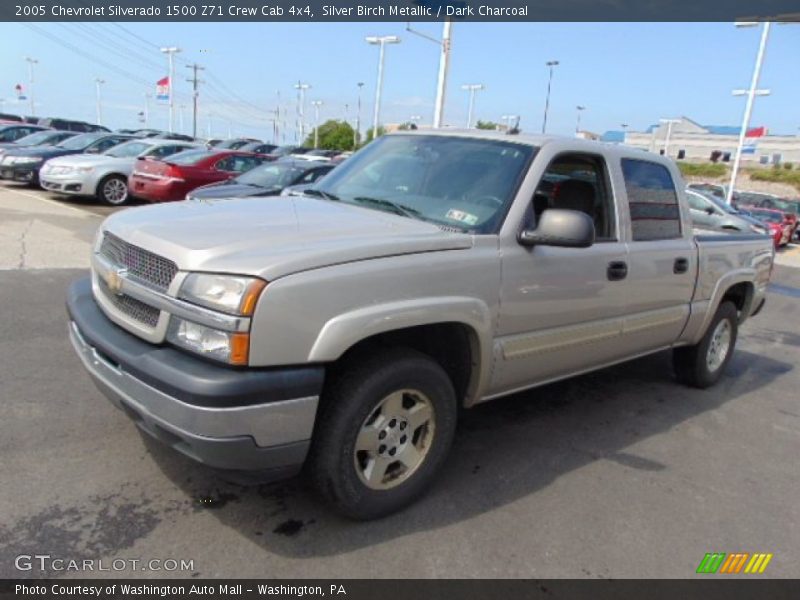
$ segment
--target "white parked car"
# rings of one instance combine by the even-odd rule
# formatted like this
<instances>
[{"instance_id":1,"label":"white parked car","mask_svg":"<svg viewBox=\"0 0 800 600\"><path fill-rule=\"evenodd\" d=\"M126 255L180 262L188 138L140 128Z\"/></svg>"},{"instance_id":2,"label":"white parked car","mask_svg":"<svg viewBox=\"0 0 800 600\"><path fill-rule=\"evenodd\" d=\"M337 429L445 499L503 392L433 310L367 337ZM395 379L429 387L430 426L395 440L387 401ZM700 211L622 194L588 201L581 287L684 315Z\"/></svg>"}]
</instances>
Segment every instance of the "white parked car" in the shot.
<instances>
[{"instance_id":1,"label":"white parked car","mask_svg":"<svg viewBox=\"0 0 800 600\"><path fill-rule=\"evenodd\" d=\"M65 194L83 196L94 196L102 202L114 205L123 205L129 198L127 181L138 159L160 159L185 150L200 146L194 143L174 140L154 139L137 139L116 146L102 154L80 154L55 158L46 162L40 172L40 185L47 190Z\"/></svg>"}]
</instances>

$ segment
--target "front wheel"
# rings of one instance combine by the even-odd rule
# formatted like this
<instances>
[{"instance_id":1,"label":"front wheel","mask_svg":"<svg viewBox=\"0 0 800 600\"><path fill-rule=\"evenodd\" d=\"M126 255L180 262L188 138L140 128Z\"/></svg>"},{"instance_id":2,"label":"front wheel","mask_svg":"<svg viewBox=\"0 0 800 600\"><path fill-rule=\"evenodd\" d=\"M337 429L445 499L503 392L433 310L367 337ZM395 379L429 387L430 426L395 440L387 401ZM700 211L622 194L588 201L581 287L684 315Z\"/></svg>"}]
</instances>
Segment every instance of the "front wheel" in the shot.
<instances>
[{"instance_id":1,"label":"front wheel","mask_svg":"<svg viewBox=\"0 0 800 600\"><path fill-rule=\"evenodd\" d=\"M104 178L97 187L97 196L99 200L113 206L119 206L125 204L129 198L127 181L124 177L117 175L111 175Z\"/></svg>"},{"instance_id":2,"label":"front wheel","mask_svg":"<svg viewBox=\"0 0 800 600\"><path fill-rule=\"evenodd\" d=\"M452 383L440 365L425 355L410 349L390 349L351 365L327 390L323 398L308 464L312 484L339 512L353 519L364 520L379 518L404 508L429 488L443 464L453 440L457 416L457 404Z\"/></svg>"},{"instance_id":3,"label":"front wheel","mask_svg":"<svg viewBox=\"0 0 800 600\"><path fill-rule=\"evenodd\" d=\"M705 334L698 344L686 347L676 348L673 353L673 363L678 380L693 387L706 388L715 384L720 378L732 356L738 333L738 311L735 305L729 301L724 301L720 305Z\"/></svg>"}]
</instances>

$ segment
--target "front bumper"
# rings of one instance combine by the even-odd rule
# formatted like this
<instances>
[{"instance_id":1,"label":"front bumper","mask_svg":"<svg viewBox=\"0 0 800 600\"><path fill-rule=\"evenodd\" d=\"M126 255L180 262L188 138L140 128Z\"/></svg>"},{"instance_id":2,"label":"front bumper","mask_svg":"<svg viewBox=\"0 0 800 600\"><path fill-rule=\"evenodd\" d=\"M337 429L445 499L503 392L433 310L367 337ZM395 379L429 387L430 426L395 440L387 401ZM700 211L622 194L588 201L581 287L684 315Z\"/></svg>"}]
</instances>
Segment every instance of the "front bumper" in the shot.
<instances>
[{"instance_id":1,"label":"front bumper","mask_svg":"<svg viewBox=\"0 0 800 600\"><path fill-rule=\"evenodd\" d=\"M72 284L66 305L70 316L69 333L71 342L98 389L116 406L125 412L145 432L195 460L212 467L229 470L268 472L271 479L289 476L299 471L308 451L324 374L323 367L310 367L271 369L236 369L215 365L170 347L151 345L116 326L100 310L92 299L90 280L84 279Z\"/></svg>"},{"instance_id":2,"label":"front bumper","mask_svg":"<svg viewBox=\"0 0 800 600\"><path fill-rule=\"evenodd\" d=\"M65 194L84 195L90 196L95 194L96 186L95 178L90 174L83 175L78 173L60 174L47 173L45 168L40 174L40 186L46 190Z\"/></svg>"},{"instance_id":3,"label":"front bumper","mask_svg":"<svg viewBox=\"0 0 800 600\"><path fill-rule=\"evenodd\" d=\"M0 166L0 178L7 180L25 183L38 183L38 173L40 166L39 164L26 165L6 165Z\"/></svg>"}]
</instances>

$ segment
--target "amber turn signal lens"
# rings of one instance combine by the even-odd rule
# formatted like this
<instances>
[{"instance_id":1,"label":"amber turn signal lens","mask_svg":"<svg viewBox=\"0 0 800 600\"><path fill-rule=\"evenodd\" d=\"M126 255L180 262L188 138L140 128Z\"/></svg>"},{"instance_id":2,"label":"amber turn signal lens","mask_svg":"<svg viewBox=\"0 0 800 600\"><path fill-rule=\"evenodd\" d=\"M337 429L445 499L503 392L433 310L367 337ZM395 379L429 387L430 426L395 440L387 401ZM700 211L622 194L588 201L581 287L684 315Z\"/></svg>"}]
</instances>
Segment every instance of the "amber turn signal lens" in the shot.
<instances>
[{"instance_id":1,"label":"amber turn signal lens","mask_svg":"<svg viewBox=\"0 0 800 600\"><path fill-rule=\"evenodd\" d=\"M248 364L249 356L249 351L250 337L249 333L233 333L230 337L230 349L229 360L231 364L235 365L244 366Z\"/></svg>"},{"instance_id":2,"label":"amber turn signal lens","mask_svg":"<svg viewBox=\"0 0 800 600\"><path fill-rule=\"evenodd\" d=\"M243 297L240 311L243 316L252 316L257 302L260 295L268 283L264 280L256 279L249 286Z\"/></svg>"}]
</instances>

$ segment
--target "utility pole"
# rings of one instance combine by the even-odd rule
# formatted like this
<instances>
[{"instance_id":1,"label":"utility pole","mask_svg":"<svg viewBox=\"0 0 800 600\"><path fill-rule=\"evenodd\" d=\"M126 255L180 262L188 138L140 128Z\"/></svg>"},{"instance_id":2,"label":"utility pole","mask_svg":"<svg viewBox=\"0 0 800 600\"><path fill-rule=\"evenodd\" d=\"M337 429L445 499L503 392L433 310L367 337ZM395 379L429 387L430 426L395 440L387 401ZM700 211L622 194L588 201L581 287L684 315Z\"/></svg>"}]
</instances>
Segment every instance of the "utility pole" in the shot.
<instances>
[{"instance_id":1,"label":"utility pole","mask_svg":"<svg viewBox=\"0 0 800 600\"><path fill-rule=\"evenodd\" d=\"M542 129L542 134L546 134L546 128L549 108L551 91L552 81L553 77L554 67L560 65L559 61L556 60L546 61L546 65L549 69L549 74L545 105L543 122Z\"/></svg>"},{"instance_id":2,"label":"utility pole","mask_svg":"<svg viewBox=\"0 0 800 600\"><path fill-rule=\"evenodd\" d=\"M671 136L672 130L672 126L681 122L681 119L660 119L660 122L667 125L667 130L664 144L663 151L664 156L668 157L669 144Z\"/></svg>"},{"instance_id":3,"label":"utility pole","mask_svg":"<svg viewBox=\"0 0 800 600\"><path fill-rule=\"evenodd\" d=\"M466 127L468 130L471 127L473 114L474 106L475 93L484 89L483 84L466 84L461 86L463 90L469 91L469 96L468 113Z\"/></svg>"},{"instance_id":4,"label":"utility pole","mask_svg":"<svg viewBox=\"0 0 800 600\"><path fill-rule=\"evenodd\" d=\"M311 84L303 83L298 79L298 83L294 85L294 88L298 90L297 103L297 110L299 122L297 131L299 135L298 144L302 145L304 141L305 126L304 125L305 94L306 90L311 88Z\"/></svg>"},{"instance_id":5,"label":"utility pole","mask_svg":"<svg viewBox=\"0 0 800 600\"><path fill-rule=\"evenodd\" d=\"M380 45L379 58L374 110L373 119L373 140L377 138L378 126L379 126L380 108L384 74L385 48L386 44L397 44L401 42L400 38L396 36L370 36L365 38L367 42L372 45Z\"/></svg>"},{"instance_id":6,"label":"utility pole","mask_svg":"<svg viewBox=\"0 0 800 600\"><path fill-rule=\"evenodd\" d=\"M172 46L173 47L164 47L160 48L160 51L168 56L169 74L169 131L171 134L174 130L174 87L175 83L174 78L174 54L181 52L180 48Z\"/></svg>"},{"instance_id":7,"label":"utility pole","mask_svg":"<svg viewBox=\"0 0 800 600\"><path fill-rule=\"evenodd\" d=\"M196 63L188 65L185 67L192 69L192 78L186 80L192 84L193 100L193 117L192 136L196 138L197 136L198 99L199 95L198 89L198 85L205 82L198 78L198 71L204 70L205 68Z\"/></svg>"},{"instance_id":8,"label":"utility pole","mask_svg":"<svg viewBox=\"0 0 800 600\"><path fill-rule=\"evenodd\" d=\"M146 92L144 94L144 113L143 111L144 127L146 128L148 127L149 113L149 102L150 94Z\"/></svg>"},{"instance_id":9,"label":"utility pole","mask_svg":"<svg viewBox=\"0 0 800 600\"><path fill-rule=\"evenodd\" d=\"M314 149L318 148L319 142L318 130L319 128L319 118L320 106L324 103L320 100L315 100L310 103L314 106L315 112L315 116L314 139Z\"/></svg>"},{"instance_id":10,"label":"utility pole","mask_svg":"<svg viewBox=\"0 0 800 600\"><path fill-rule=\"evenodd\" d=\"M96 90L96 122L98 125L102 125L102 115L101 92L101 86L106 81L100 78L95 78Z\"/></svg>"},{"instance_id":11,"label":"utility pole","mask_svg":"<svg viewBox=\"0 0 800 600\"><path fill-rule=\"evenodd\" d=\"M440 63L437 80L437 90L433 123L433 128L441 128L444 115L444 107L446 96L446 91L451 49L452 20L446 19L443 25L443 33L441 43Z\"/></svg>"},{"instance_id":12,"label":"utility pole","mask_svg":"<svg viewBox=\"0 0 800 600\"><path fill-rule=\"evenodd\" d=\"M769 90L758 90L759 81L771 25L771 21L764 21L750 88L746 91L733 91L734 95L747 95L747 99L741 128L738 140L735 158L726 199L727 203L731 205L741 161L741 156L746 135L750 122L755 96L769 94ZM758 25L758 23L741 23L736 25L743 27Z\"/></svg>"},{"instance_id":13,"label":"utility pole","mask_svg":"<svg viewBox=\"0 0 800 600\"><path fill-rule=\"evenodd\" d=\"M358 96L357 109L356 124L354 132L354 136L353 149L355 150L357 147L360 135L361 119L361 111L362 101L361 97L363 85L364 86L364 82L357 82L358 90Z\"/></svg>"},{"instance_id":14,"label":"utility pole","mask_svg":"<svg viewBox=\"0 0 800 600\"><path fill-rule=\"evenodd\" d=\"M577 115L576 128L576 137L579 136L580 132L581 115L582 111L586 110L586 106L581 105L577 105L579 106L576 106Z\"/></svg>"},{"instance_id":15,"label":"utility pole","mask_svg":"<svg viewBox=\"0 0 800 600\"><path fill-rule=\"evenodd\" d=\"M34 66L38 64L39 60L29 57L25 57L25 59L29 65L29 94L30 108L31 116L35 116L34 87Z\"/></svg>"}]
</instances>

